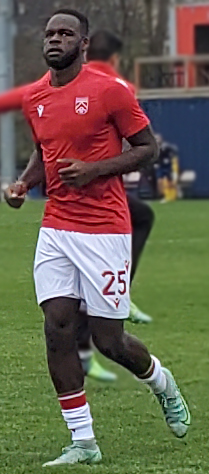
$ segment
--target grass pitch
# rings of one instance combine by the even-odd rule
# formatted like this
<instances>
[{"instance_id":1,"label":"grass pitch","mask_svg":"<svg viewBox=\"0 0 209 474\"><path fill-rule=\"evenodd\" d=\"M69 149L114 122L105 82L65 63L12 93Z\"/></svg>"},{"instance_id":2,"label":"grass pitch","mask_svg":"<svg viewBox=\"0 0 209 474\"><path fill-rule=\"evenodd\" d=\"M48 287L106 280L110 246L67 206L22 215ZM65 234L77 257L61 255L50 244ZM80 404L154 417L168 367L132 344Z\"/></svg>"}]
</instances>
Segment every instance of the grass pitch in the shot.
<instances>
[{"instance_id":1,"label":"grass pitch","mask_svg":"<svg viewBox=\"0 0 209 474\"><path fill-rule=\"evenodd\" d=\"M165 425L160 408L144 386L139 385L126 371L103 359L103 364L118 372L119 379L116 384L104 385L88 380L86 388L94 419L95 432L103 454L103 464L92 467L85 466L48 468L47 472L81 474L93 472L99 474L209 474L209 400L209 234L209 202L179 202L163 206L157 203L153 206L156 213L156 224L141 261L132 290L132 297L142 310L154 316L154 322L149 326L137 326L127 323L127 329L141 338L163 363L173 370L191 409L192 423L188 437L180 441L174 438ZM42 463L59 455L62 446L70 444L70 436L62 420L58 404L46 368L42 315L35 302L32 278L32 263L36 239L43 207L42 202L28 202L20 211L11 210L4 204L0 204L0 399L1 403L0 432L0 473L5 474L38 474L42 472Z\"/></svg>"}]
</instances>

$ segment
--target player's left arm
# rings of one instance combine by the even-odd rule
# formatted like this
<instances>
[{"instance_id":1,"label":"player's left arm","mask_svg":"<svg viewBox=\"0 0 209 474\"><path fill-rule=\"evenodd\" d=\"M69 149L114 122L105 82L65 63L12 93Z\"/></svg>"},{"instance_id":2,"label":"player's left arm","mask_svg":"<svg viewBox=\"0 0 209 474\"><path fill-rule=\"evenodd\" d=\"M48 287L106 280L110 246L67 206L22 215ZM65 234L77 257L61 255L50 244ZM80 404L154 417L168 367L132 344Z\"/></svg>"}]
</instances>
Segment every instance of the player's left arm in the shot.
<instances>
[{"instance_id":1,"label":"player's left arm","mask_svg":"<svg viewBox=\"0 0 209 474\"><path fill-rule=\"evenodd\" d=\"M103 160L98 163L99 167L99 176L112 175L112 176L125 174L147 168L148 167L157 160L158 154L158 147L151 128L149 124L145 128L135 133L134 135L127 137L127 140L132 147L127 151L125 151L120 155L113 158Z\"/></svg>"},{"instance_id":2,"label":"player's left arm","mask_svg":"<svg viewBox=\"0 0 209 474\"><path fill-rule=\"evenodd\" d=\"M118 130L121 136L127 140L131 146L129 150L125 151L118 156L104 160L99 163L100 167L100 175L119 175L140 170L147 167L157 159L158 155L158 146L150 125L150 121L141 108L137 101L124 82L116 80L106 91L105 96L105 104L110 119Z\"/></svg>"},{"instance_id":3,"label":"player's left arm","mask_svg":"<svg viewBox=\"0 0 209 474\"><path fill-rule=\"evenodd\" d=\"M114 176L121 175L146 168L156 160L158 156L158 147L148 119L140 107L138 103L126 85L112 81L110 85L105 91L103 106L106 108L108 120L113 123L118 132L122 137L126 138L131 146L129 150L122 153L118 156L95 162L88 162L88 163L73 159L63 159L57 160L61 163L69 165L59 170L60 177L63 182L69 185L80 187L87 184L94 179L103 176Z\"/></svg>"},{"instance_id":4,"label":"player's left arm","mask_svg":"<svg viewBox=\"0 0 209 474\"><path fill-rule=\"evenodd\" d=\"M158 158L158 147L151 128L148 124L146 127L133 135L127 138L127 139L131 146L130 150L124 152L118 156L100 161L87 163L76 159L71 159L65 158L56 160L62 164L66 166L59 169L59 174L62 181L66 184L70 186L80 187L99 177L106 176L117 176L147 168Z\"/></svg>"}]
</instances>

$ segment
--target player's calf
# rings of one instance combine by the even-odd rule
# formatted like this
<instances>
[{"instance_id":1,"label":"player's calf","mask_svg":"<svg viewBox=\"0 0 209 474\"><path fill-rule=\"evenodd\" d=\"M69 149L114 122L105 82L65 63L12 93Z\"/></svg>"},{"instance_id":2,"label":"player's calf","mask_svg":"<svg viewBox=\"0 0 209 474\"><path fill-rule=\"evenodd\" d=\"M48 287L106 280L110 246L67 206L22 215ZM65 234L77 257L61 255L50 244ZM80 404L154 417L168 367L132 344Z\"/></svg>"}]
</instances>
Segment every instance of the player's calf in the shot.
<instances>
[{"instance_id":1,"label":"player's calf","mask_svg":"<svg viewBox=\"0 0 209 474\"><path fill-rule=\"evenodd\" d=\"M73 299L63 297L59 297L46 301L41 305L45 315L45 331L48 362L50 374L56 390L63 417L72 436L72 445L65 449L62 455L53 461L45 464L47 466L62 464L74 464L78 462L92 463L97 462L101 459L101 453L96 443L92 425L92 419L89 406L86 400L85 390L83 388L84 380L84 376L77 350L77 345L76 338L78 323L78 302Z\"/></svg>"},{"instance_id":2,"label":"player's calf","mask_svg":"<svg viewBox=\"0 0 209 474\"><path fill-rule=\"evenodd\" d=\"M69 298L60 297L46 301L41 305L45 315L45 333L47 353L48 365L50 374L57 393L70 393L83 387L84 381L84 377L80 361L77 350L76 338L78 302Z\"/></svg>"},{"instance_id":3,"label":"player's calf","mask_svg":"<svg viewBox=\"0 0 209 474\"><path fill-rule=\"evenodd\" d=\"M92 333L93 342L97 348L102 354L130 371L138 377L147 372L151 364L151 357L145 345L136 338L123 331L123 320L113 320L102 318L96 318L90 317L90 325Z\"/></svg>"},{"instance_id":4,"label":"player's calf","mask_svg":"<svg viewBox=\"0 0 209 474\"><path fill-rule=\"evenodd\" d=\"M99 350L105 355L129 370L142 382L146 384L151 388L161 405L167 424L175 436L180 438L186 435L190 422L190 413L187 405L171 373L166 369L162 367L160 361L155 357L150 355L146 347L136 338L128 334L123 332L123 326L120 320L106 320L99 318L99 324L97 327L97 322L91 321L93 339ZM109 332L107 329L109 326Z\"/></svg>"}]
</instances>

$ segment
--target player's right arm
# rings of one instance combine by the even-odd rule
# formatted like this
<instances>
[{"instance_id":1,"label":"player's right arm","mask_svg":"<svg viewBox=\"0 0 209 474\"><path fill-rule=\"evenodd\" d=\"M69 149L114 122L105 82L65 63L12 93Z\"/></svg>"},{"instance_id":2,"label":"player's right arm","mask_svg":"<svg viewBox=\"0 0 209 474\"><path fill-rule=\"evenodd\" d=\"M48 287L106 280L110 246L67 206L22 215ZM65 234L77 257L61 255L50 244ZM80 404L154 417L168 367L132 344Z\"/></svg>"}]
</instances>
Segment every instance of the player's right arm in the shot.
<instances>
[{"instance_id":1,"label":"player's right arm","mask_svg":"<svg viewBox=\"0 0 209 474\"><path fill-rule=\"evenodd\" d=\"M41 183L45 183L45 176L44 165L42 159L42 152L41 148L38 144L36 150L32 154L30 158L29 162L26 168L20 177L17 182L13 183L5 190L4 195L6 202L12 207L16 208L20 208L24 202L27 192L34 187Z\"/></svg>"}]
</instances>

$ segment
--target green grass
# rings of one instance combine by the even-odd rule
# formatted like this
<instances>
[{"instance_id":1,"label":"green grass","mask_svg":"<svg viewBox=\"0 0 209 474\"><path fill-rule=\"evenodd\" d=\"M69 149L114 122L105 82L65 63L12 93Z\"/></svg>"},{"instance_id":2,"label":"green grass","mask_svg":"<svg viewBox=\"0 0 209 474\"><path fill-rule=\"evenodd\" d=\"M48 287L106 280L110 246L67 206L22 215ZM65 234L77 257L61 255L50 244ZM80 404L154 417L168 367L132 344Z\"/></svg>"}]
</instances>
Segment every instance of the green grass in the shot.
<instances>
[{"instance_id":1,"label":"green grass","mask_svg":"<svg viewBox=\"0 0 209 474\"><path fill-rule=\"evenodd\" d=\"M209 385L209 236L209 202L200 202L182 202L166 205L155 204L156 224L143 256L132 290L132 297L139 306L154 317L153 324L146 327L127 325L128 330L138 335L161 360L172 369L191 407L193 422L187 439L180 441L174 438L165 425L160 408L144 386L139 385L129 374L104 359L103 364L118 372L119 382L110 386L87 380L87 392L94 418L96 435L104 455L102 465L92 468L84 466L50 469L46 472L85 474L92 472L100 474L188 474L209 472L209 405L208 401ZM32 278L32 261L43 204L29 202L19 211L11 210L5 204L0 205L0 400L1 411L0 422L0 473L5 474L38 474L42 471L41 464L59 454L61 447L69 444L69 434L61 418L59 407L47 372L41 313L35 302Z\"/></svg>"}]
</instances>

